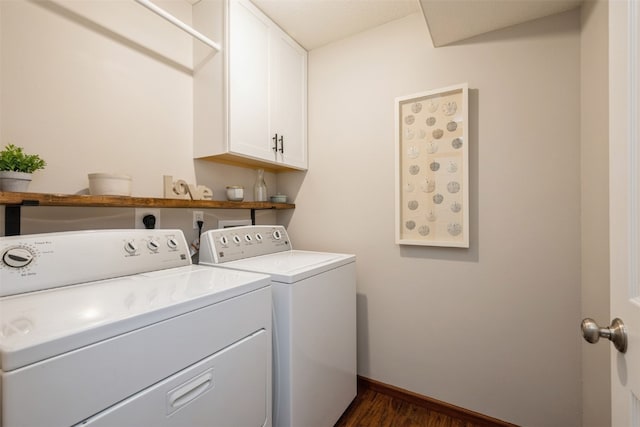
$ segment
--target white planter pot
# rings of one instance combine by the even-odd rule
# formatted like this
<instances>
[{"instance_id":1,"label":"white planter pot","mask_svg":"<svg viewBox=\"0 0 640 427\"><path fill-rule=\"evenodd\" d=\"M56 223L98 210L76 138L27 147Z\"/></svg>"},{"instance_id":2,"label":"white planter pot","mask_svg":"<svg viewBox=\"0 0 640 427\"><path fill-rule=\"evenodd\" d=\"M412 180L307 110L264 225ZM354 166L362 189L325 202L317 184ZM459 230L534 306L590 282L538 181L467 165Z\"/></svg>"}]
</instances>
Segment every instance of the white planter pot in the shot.
<instances>
[{"instance_id":1,"label":"white planter pot","mask_svg":"<svg viewBox=\"0 0 640 427\"><path fill-rule=\"evenodd\" d=\"M91 196L92 195L131 196L131 177L127 175L123 175L104 173L92 173L88 175L89 181L89 188Z\"/></svg>"},{"instance_id":2,"label":"white planter pot","mask_svg":"<svg viewBox=\"0 0 640 427\"><path fill-rule=\"evenodd\" d=\"M11 171L0 171L0 191L11 192L26 192L30 183L32 179L32 174L28 173Z\"/></svg>"}]
</instances>

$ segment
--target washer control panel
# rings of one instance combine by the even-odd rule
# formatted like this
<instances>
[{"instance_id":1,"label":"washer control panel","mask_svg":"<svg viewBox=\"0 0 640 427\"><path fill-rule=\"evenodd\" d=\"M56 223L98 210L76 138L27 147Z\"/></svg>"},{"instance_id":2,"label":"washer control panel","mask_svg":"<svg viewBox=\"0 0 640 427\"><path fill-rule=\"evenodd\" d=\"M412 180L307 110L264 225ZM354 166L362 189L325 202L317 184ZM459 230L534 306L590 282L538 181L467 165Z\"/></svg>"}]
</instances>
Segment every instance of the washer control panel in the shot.
<instances>
[{"instance_id":1,"label":"washer control panel","mask_svg":"<svg viewBox=\"0 0 640 427\"><path fill-rule=\"evenodd\" d=\"M181 230L98 230L37 234L21 236L0 237L0 297L45 289L182 266L191 264L187 244Z\"/></svg>"},{"instance_id":2,"label":"washer control panel","mask_svg":"<svg viewBox=\"0 0 640 427\"><path fill-rule=\"evenodd\" d=\"M200 255L200 263L207 264L216 264L291 250L292 246L285 228L281 226L246 226L212 230L207 231L201 236Z\"/></svg>"}]
</instances>

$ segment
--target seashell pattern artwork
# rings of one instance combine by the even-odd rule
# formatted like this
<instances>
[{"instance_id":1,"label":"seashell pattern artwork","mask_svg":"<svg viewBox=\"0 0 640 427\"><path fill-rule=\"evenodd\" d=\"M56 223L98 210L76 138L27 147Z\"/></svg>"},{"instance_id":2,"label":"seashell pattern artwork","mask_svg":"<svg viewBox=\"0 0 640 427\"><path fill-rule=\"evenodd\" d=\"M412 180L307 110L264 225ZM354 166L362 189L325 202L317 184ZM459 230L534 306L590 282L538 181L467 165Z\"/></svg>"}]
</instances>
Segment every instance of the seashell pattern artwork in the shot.
<instances>
[{"instance_id":1,"label":"seashell pattern artwork","mask_svg":"<svg viewBox=\"0 0 640 427\"><path fill-rule=\"evenodd\" d=\"M454 101L449 102L443 103L442 107L442 111L445 116L450 116L454 115L457 111L457 103Z\"/></svg>"},{"instance_id":2,"label":"seashell pattern artwork","mask_svg":"<svg viewBox=\"0 0 640 427\"><path fill-rule=\"evenodd\" d=\"M429 143L428 144L426 149L428 154L434 154L438 151L439 147L438 142L436 141L432 141Z\"/></svg>"},{"instance_id":3,"label":"seashell pattern artwork","mask_svg":"<svg viewBox=\"0 0 640 427\"><path fill-rule=\"evenodd\" d=\"M421 190L426 193L430 193L435 191L436 187L436 181L432 179L426 178L424 182L421 185Z\"/></svg>"},{"instance_id":4,"label":"seashell pattern artwork","mask_svg":"<svg viewBox=\"0 0 640 427\"><path fill-rule=\"evenodd\" d=\"M452 181L447 184L447 189L449 193L458 193L460 190L460 183L459 183L455 181Z\"/></svg>"},{"instance_id":5,"label":"seashell pattern artwork","mask_svg":"<svg viewBox=\"0 0 640 427\"><path fill-rule=\"evenodd\" d=\"M464 104L461 91L451 91L410 100L400 106L398 125L400 138L400 220L400 232L403 239L430 242L460 242L467 238L465 229L467 220L466 167L466 151L464 141L467 125L464 111L460 111Z\"/></svg>"},{"instance_id":6,"label":"seashell pattern artwork","mask_svg":"<svg viewBox=\"0 0 640 427\"><path fill-rule=\"evenodd\" d=\"M451 223L447 225L447 230L451 236L457 236L462 232L462 228L461 224L457 223Z\"/></svg>"},{"instance_id":7,"label":"seashell pattern artwork","mask_svg":"<svg viewBox=\"0 0 640 427\"><path fill-rule=\"evenodd\" d=\"M407 140L411 140L415 137L415 133L411 128L407 128L405 137Z\"/></svg>"}]
</instances>

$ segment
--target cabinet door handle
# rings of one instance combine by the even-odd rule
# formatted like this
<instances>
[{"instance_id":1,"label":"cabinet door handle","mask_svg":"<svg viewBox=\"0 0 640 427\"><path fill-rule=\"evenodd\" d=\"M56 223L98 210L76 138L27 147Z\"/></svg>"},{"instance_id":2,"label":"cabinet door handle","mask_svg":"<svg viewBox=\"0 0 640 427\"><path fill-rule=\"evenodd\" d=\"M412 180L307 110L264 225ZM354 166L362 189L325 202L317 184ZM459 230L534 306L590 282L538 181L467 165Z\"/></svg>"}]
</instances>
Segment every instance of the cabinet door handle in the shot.
<instances>
[{"instance_id":1,"label":"cabinet door handle","mask_svg":"<svg viewBox=\"0 0 640 427\"><path fill-rule=\"evenodd\" d=\"M284 138L281 134L279 141L280 141L280 148L279 150L282 154L284 151ZM277 147L277 142L276 145Z\"/></svg>"},{"instance_id":2,"label":"cabinet door handle","mask_svg":"<svg viewBox=\"0 0 640 427\"><path fill-rule=\"evenodd\" d=\"M274 146L272 148L274 152L277 152L278 150L278 137L277 132L274 137L272 139L274 142Z\"/></svg>"}]
</instances>

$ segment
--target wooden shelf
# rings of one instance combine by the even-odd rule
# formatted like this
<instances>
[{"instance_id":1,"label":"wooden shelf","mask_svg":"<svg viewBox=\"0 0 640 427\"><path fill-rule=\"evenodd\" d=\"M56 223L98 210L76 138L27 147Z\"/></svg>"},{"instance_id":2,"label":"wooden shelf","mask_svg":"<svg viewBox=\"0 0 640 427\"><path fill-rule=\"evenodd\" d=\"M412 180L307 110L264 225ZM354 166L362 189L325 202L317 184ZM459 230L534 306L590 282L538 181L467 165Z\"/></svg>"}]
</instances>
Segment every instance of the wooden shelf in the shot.
<instances>
[{"instance_id":1,"label":"wooden shelf","mask_svg":"<svg viewBox=\"0 0 640 427\"><path fill-rule=\"evenodd\" d=\"M116 196L69 195L64 194L0 192L0 205L5 205L5 235L14 235L20 233L20 207L25 206L55 206L78 207L132 207L175 208L210 209L251 209L251 219L255 224L255 211L271 209L283 210L295 208L295 204L263 202L241 202L206 200L193 200Z\"/></svg>"},{"instance_id":2,"label":"wooden shelf","mask_svg":"<svg viewBox=\"0 0 640 427\"><path fill-rule=\"evenodd\" d=\"M30 193L0 192L0 205L41 206L64 206L87 207L143 207L166 208L228 209L254 209L258 210L269 209L294 209L296 204L261 202L241 202L206 200L189 200L117 196L68 195L62 194Z\"/></svg>"}]
</instances>

